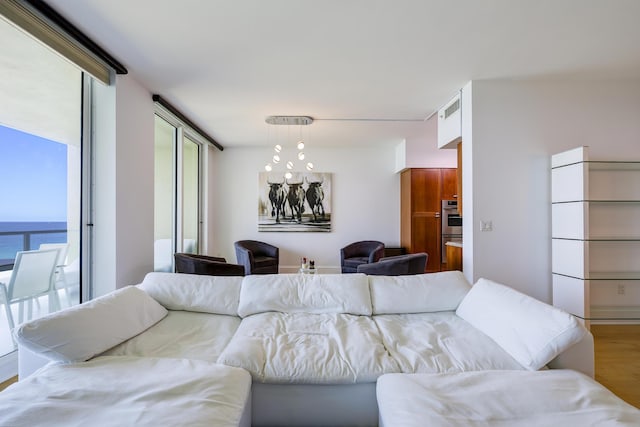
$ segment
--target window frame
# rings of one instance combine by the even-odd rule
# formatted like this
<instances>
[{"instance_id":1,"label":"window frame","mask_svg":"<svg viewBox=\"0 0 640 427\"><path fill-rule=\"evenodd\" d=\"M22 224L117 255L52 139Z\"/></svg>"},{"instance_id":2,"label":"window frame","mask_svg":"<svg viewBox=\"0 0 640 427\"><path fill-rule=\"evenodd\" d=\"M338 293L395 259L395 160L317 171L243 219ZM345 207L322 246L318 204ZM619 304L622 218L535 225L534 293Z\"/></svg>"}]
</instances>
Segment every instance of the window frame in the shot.
<instances>
[{"instance_id":1,"label":"window frame","mask_svg":"<svg viewBox=\"0 0 640 427\"><path fill-rule=\"evenodd\" d=\"M207 243L204 227L204 220L206 216L205 199L206 195L204 179L207 165L207 151L210 144L206 138L166 108L157 102L154 114L174 127L176 131L172 149L173 157L172 162L173 168L172 172L173 188L172 213L172 253L182 252L184 248L183 227L184 227L183 208L184 197L183 150L186 138L198 145L198 162L197 193L198 197L197 208L198 217L197 222L197 242L194 253L199 254L206 251ZM172 259L172 271L176 270Z\"/></svg>"}]
</instances>

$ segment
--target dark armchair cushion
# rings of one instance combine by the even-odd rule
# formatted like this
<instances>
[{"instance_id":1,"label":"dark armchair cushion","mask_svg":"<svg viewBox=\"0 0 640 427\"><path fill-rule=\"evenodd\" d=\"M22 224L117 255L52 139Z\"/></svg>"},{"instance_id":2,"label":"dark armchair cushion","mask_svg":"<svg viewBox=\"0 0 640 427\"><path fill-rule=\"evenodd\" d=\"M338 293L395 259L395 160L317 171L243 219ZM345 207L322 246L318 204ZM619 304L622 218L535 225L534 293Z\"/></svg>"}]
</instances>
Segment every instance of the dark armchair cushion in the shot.
<instances>
[{"instance_id":1,"label":"dark armchair cushion","mask_svg":"<svg viewBox=\"0 0 640 427\"><path fill-rule=\"evenodd\" d=\"M225 258L202 255L183 253L177 253L174 255L175 261L176 273L182 273L220 276L244 276L244 268L242 265L226 263Z\"/></svg>"},{"instance_id":2,"label":"dark armchair cushion","mask_svg":"<svg viewBox=\"0 0 640 427\"><path fill-rule=\"evenodd\" d=\"M369 275L383 275L390 276L407 275L422 274L425 272L428 256L426 253L410 254L381 258L378 262L369 264L363 264L357 267L357 272Z\"/></svg>"},{"instance_id":3,"label":"dark armchair cushion","mask_svg":"<svg viewBox=\"0 0 640 427\"><path fill-rule=\"evenodd\" d=\"M350 244L341 249L340 253L341 261L341 268L343 273L353 273L357 272L357 267L362 264L370 263L374 263L384 256L384 243L377 241L358 241Z\"/></svg>"},{"instance_id":4,"label":"dark armchair cushion","mask_svg":"<svg viewBox=\"0 0 640 427\"><path fill-rule=\"evenodd\" d=\"M234 243L238 265L244 265L245 275L256 274L277 274L279 263L279 248L264 242L252 240L242 240Z\"/></svg>"}]
</instances>

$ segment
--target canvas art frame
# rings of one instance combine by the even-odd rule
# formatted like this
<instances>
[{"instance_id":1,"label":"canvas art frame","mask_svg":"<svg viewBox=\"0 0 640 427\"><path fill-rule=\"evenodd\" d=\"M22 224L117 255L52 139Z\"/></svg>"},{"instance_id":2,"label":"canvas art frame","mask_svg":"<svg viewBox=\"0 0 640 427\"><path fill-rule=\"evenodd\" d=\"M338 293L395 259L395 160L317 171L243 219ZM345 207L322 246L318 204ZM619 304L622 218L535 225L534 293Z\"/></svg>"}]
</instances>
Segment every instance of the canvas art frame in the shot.
<instances>
[{"instance_id":1,"label":"canvas art frame","mask_svg":"<svg viewBox=\"0 0 640 427\"><path fill-rule=\"evenodd\" d=\"M331 197L332 193L332 173L312 172L292 172L291 179L286 179L283 172L258 172L258 231L263 232L330 232L332 215Z\"/></svg>"}]
</instances>

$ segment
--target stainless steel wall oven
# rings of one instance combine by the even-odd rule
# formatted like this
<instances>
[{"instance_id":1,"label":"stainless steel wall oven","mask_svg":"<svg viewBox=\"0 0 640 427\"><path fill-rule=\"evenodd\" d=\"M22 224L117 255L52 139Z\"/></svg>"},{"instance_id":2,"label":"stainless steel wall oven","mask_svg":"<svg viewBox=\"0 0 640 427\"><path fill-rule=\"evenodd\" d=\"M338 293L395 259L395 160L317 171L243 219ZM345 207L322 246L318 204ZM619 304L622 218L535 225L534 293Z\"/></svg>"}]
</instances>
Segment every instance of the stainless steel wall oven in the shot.
<instances>
[{"instance_id":1,"label":"stainless steel wall oven","mask_svg":"<svg viewBox=\"0 0 640 427\"><path fill-rule=\"evenodd\" d=\"M462 243L462 218L457 210L457 200L442 200L442 211L441 215L442 221L441 244L441 253L442 263L446 263L446 242L453 242Z\"/></svg>"}]
</instances>

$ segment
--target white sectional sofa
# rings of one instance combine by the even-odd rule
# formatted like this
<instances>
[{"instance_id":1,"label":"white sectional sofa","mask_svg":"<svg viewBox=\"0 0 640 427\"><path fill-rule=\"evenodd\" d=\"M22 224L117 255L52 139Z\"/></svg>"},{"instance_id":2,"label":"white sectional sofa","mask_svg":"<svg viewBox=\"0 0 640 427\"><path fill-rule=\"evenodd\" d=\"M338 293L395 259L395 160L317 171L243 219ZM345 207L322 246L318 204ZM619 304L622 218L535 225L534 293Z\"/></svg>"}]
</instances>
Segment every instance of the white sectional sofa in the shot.
<instances>
[{"instance_id":1,"label":"white sectional sofa","mask_svg":"<svg viewBox=\"0 0 640 427\"><path fill-rule=\"evenodd\" d=\"M482 279L472 287L458 271L410 276L320 275L255 275L243 277L220 277L150 272L139 286L123 288L97 300L19 326L14 332L19 346L20 380L52 374L37 370L42 364L82 367L87 360L108 366L110 361L145 358L189 361L247 371L251 377L251 397L238 402L244 420L250 416L252 426L281 425L378 425L378 413L375 381L384 374L433 374L490 371L535 371L548 368L570 368L594 377L593 339L590 333L568 314L507 287ZM119 368L114 363L114 376Z\"/></svg>"},{"instance_id":2,"label":"white sectional sofa","mask_svg":"<svg viewBox=\"0 0 640 427\"><path fill-rule=\"evenodd\" d=\"M54 426L75 427L97 426L104 427L143 426L234 426L249 427L251 423L250 403L251 391L251 380L249 374L244 370L198 360L124 356L120 357L100 356L86 362L63 364L50 364L40 369L38 373L18 382L0 394L0 425L15 427Z\"/></svg>"},{"instance_id":3,"label":"white sectional sofa","mask_svg":"<svg viewBox=\"0 0 640 427\"><path fill-rule=\"evenodd\" d=\"M377 384L377 392L380 416L379 427L487 427L535 427L560 426L637 427L640 423L640 411L628 404L588 376L573 370L555 369L540 371L483 371L436 374L386 374L380 377Z\"/></svg>"}]
</instances>

